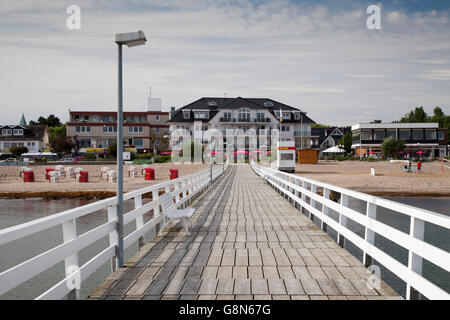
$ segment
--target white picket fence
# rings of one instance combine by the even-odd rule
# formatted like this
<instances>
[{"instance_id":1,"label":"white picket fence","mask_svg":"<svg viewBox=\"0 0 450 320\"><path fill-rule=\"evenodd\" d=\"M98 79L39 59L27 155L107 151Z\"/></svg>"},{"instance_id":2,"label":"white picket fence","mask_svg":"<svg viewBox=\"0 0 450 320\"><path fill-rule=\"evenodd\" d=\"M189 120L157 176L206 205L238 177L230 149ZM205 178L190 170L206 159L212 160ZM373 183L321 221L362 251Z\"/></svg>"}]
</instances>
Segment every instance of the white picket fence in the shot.
<instances>
[{"instance_id":1,"label":"white picket fence","mask_svg":"<svg viewBox=\"0 0 450 320\"><path fill-rule=\"evenodd\" d=\"M69 282L74 280L75 272L81 283L104 264L110 260L114 269L118 238L117 229L117 198L113 197L25 223L0 230L0 245L5 244L48 229L57 226L61 226L63 234L63 243L34 257L0 273L0 296L60 262L64 260L66 273L65 278L35 299L61 299L67 296L72 299L79 298L79 291L71 289ZM171 192L174 196L178 207L187 205L197 196L209 187L211 182L218 178L228 168L228 162L223 165L215 166L213 170L209 169L124 194L124 201L134 199L134 210L124 213L123 222L124 226L135 221L136 229L123 239L124 249L137 242L140 248L144 242L144 234L157 227L165 216L160 213L159 193ZM109 221L82 234L77 234L76 225L76 219L103 209L107 209ZM79 267L78 260L78 252L83 249L106 236L109 236L109 246L84 264ZM142 194L152 194L152 201L143 205ZM153 210L153 217L145 223L143 215Z\"/></svg>"},{"instance_id":2,"label":"white picket fence","mask_svg":"<svg viewBox=\"0 0 450 320\"><path fill-rule=\"evenodd\" d=\"M433 224L450 230L450 217L430 211L362 193L291 174L286 173L259 165L252 161L251 166L255 172L266 180L274 188L286 196L309 215L310 220L316 217L321 221L321 226L324 231L329 226L338 233L337 242L343 247L344 237L363 251L363 263L368 266L373 258L406 283L407 287L406 299L417 299L419 293L430 299L450 299L449 294L422 276L422 264L425 259L446 271L450 273L450 253L428 243L424 241L424 235L425 223ZM410 217L410 234L401 231L377 220L377 208L386 208ZM374 245L376 234L380 235L408 250L408 266L403 264L379 248ZM350 198L358 199L366 203L366 210L365 215L348 207ZM348 218L364 227L365 231L364 239L347 227ZM339 203L330 199L331 192L341 195ZM331 218L329 214L330 209L337 213L338 219Z\"/></svg>"}]
</instances>

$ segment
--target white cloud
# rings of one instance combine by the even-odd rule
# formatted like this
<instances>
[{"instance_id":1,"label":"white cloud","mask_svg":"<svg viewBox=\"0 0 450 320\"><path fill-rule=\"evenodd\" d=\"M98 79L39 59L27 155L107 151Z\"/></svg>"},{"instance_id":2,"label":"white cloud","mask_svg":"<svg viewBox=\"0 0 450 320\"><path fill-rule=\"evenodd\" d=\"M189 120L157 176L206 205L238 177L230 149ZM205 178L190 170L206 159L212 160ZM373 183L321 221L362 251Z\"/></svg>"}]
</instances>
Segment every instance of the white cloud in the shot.
<instances>
[{"instance_id":1,"label":"white cloud","mask_svg":"<svg viewBox=\"0 0 450 320\"><path fill-rule=\"evenodd\" d=\"M144 105L148 87L152 85L154 96L162 96L164 105L182 106L201 96L221 95L225 92L230 96L268 96L304 109L315 121L349 125L363 117L394 120L418 104L449 104L450 96L444 84L447 77L447 73L432 69L429 65L446 67L450 53L450 31L447 12L411 14L400 11L383 10L383 31L368 31L365 26L365 8L356 6L333 8L322 5L301 5L282 0L255 3L245 0L146 1L142 0L120 1L75 1L81 7L82 27L81 31L68 31L65 27L67 1L19 1L1 0L0 5L2 16L0 32L2 58L0 62L0 102L4 108L2 122L18 121L22 109L29 120L50 112L67 119L67 107L110 108L116 103L116 49L113 40L113 33L138 29L143 29L150 40L145 47L124 49L125 105L136 108Z\"/></svg>"}]
</instances>

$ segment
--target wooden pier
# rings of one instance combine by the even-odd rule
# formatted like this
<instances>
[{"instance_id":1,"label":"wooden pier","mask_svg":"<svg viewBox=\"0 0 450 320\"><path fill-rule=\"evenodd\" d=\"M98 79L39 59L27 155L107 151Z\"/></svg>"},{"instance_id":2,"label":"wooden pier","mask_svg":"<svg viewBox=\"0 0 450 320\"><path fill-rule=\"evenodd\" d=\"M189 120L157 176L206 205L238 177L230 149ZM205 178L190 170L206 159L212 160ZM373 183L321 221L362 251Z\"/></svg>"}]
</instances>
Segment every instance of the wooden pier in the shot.
<instances>
[{"instance_id":1,"label":"wooden pier","mask_svg":"<svg viewBox=\"0 0 450 320\"><path fill-rule=\"evenodd\" d=\"M118 270L110 276L90 295L88 299L196 299L200 300L247 299L321 300L336 299L342 300L353 299L404 299L382 281L379 289L369 288L367 279L372 275L360 261L338 245L324 232L255 174L249 165L230 165L225 175L218 179L209 190L191 204L197 210L192 218L193 226L190 236L186 236L181 224L173 225L162 234L143 246L136 256L123 268Z\"/></svg>"}]
</instances>

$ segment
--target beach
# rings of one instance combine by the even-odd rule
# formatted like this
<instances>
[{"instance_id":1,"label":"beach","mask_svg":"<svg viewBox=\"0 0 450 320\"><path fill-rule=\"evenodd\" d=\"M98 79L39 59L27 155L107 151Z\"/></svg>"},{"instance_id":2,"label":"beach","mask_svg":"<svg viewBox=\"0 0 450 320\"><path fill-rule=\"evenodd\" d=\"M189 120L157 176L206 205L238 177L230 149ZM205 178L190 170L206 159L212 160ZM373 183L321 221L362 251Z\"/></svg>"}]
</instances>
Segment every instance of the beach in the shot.
<instances>
[{"instance_id":1,"label":"beach","mask_svg":"<svg viewBox=\"0 0 450 320\"><path fill-rule=\"evenodd\" d=\"M308 164L296 165L296 175L342 187L374 195L411 196L450 196L450 169L444 168L444 174L441 170L441 163L437 161L423 163L423 169L421 173L411 173L403 172L402 165L398 164L391 164L387 161L371 162L349 161L329 161L316 164ZM376 176L371 176L371 168L375 169Z\"/></svg>"},{"instance_id":2,"label":"beach","mask_svg":"<svg viewBox=\"0 0 450 320\"><path fill-rule=\"evenodd\" d=\"M29 166L34 172L35 182L25 184L20 176L20 166L4 166L0 167L0 197L5 198L39 197L58 198L64 197L73 198L103 198L115 195L116 183L111 183L101 178L101 167L108 167L112 170L116 170L116 165L110 164L105 165L89 164L82 164L75 165L66 165L66 167L80 167L89 172L89 182L85 183L80 183L77 179L61 176L58 183L51 183L45 179L45 168L55 168L55 164ZM187 164L158 163L148 165L155 170L155 180L146 181L140 171L141 165L124 165L124 191L127 192L160 183L169 180L169 169L177 169L180 177L204 170L209 169L209 164ZM138 176L134 178L129 178L128 171L131 166L138 168Z\"/></svg>"}]
</instances>

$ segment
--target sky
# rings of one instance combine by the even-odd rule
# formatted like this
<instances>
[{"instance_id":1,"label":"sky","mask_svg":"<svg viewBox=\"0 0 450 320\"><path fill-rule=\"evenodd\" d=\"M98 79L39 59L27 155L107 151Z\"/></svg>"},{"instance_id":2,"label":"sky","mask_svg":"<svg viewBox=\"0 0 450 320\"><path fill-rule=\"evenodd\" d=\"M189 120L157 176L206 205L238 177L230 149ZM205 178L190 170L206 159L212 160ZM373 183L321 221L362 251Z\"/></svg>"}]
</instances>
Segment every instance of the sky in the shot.
<instances>
[{"instance_id":1,"label":"sky","mask_svg":"<svg viewBox=\"0 0 450 320\"><path fill-rule=\"evenodd\" d=\"M101 0L97 1L77 0L0 0L0 124L17 124L23 111L27 121L53 113L64 121L68 120L69 110L115 110L117 102L117 46L114 42L114 33L143 30L149 40L145 46L124 49L124 110L144 110L150 86L154 97L161 97L164 108L184 106L204 96L251 97L264 97L273 99L304 110L315 122L332 125L347 125L379 119L385 122L397 120L416 106L423 106L430 114L436 105L450 115L450 0L399 0L379 1L333 0L303 1L285 0L263 1L239 0ZM381 7L381 29L369 30L365 22L372 15L365 12L370 4ZM70 15L66 11L69 5L79 5L81 26L79 30L69 30L65 24Z\"/></svg>"}]
</instances>

